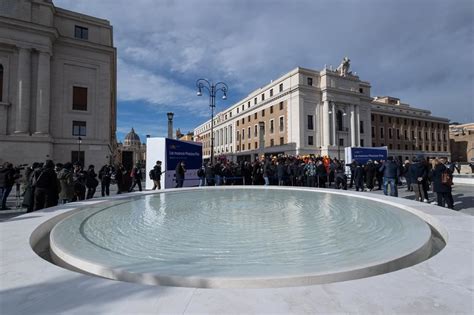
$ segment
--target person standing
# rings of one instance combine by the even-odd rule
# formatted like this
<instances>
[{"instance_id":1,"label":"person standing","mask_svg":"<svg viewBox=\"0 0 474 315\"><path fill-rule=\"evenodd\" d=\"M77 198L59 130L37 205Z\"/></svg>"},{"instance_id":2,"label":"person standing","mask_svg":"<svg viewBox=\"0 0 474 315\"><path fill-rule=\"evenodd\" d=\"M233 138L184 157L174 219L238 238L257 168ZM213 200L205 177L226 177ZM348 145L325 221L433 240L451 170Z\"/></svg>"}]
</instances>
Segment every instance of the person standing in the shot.
<instances>
[{"instance_id":1,"label":"person standing","mask_svg":"<svg viewBox=\"0 0 474 315\"><path fill-rule=\"evenodd\" d=\"M130 176L132 179L132 184L129 190L129 192L132 192L136 185L138 185L139 191L142 191L142 187L141 182L143 178L141 168L139 163L136 163L136 165L132 170L130 174Z\"/></svg>"},{"instance_id":2,"label":"person standing","mask_svg":"<svg viewBox=\"0 0 474 315\"><path fill-rule=\"evenodd\" d=\"M73 168L72 163L69 162L64 164L63 168L60 170L57 176L60 183L60 187L61 187L59 195L59 200L61 204L69 203L73 200L74 196L74 187L73 172Z\"/></svg>"},{"instance_id":3,"label":"person standing","mask_svg":"<svg viewBox=\"0 0 474 315\"><path fill-rule=\"evenodd\" d=\"M414 191L415 195L415 200L423 202L428 202L427 197L423 188L424 184L422 183L427 180L428 173L426 168L423 162L423 157L421 156L413 158L413 164L411 164L408 172L410 179L412 191Z\"/></svg>"},{"instance_id":4,"label":"person standing","mask_svg":"<svg viewBox=\"0 0 474 315\"><path fill-rule=\"evenodd\" d=\"M452 193L452 172L443 164L444 160L442 159L434 159L434 166L431 172L431 176L433 185L433 190L437 196L437 202L438 206L444 207L446 202L449 209L454 209L454 203Z\"/></svg>"},{"instance_id":5,"label":"person standing","mask_svg":"<svg viewBox=\"0 0 474 315\"><path fill-rule=\"evenodd\" d=\"M0 210L9 210L6 205L7 199L12 189L15 182L15 172L12 164L10 163L5 163L3 167L1 168L0 169L0 190L1 208Z\"/></svg>"},{"instance_id":6,"label":"person standing","mask_svg":"<svg viewBox=\"0 0 474 315\"><path fill-rule=\"evenodd\" d=\"M110 186L112 174L112 169L110 165L106 164L100 169L99 173L99 177L101 184L101 195L102 197L107 196L109 196L110 190Z\"/></svg>"},{"instance_id":7,"label":"person standing","mask_svg":"<svg viewBox=\"0 0 474 315\"><path fill-rule=\"evenodd\" d=\"M185 178L185 174L186 170L185 167L185 163L182 161L177 164L175 172L176 184L175 188L182 188L184 183Z\"/></svg>"},{"instance_id":8,"label":"person standing","mask_svg":"<svg viewBox=\"0 0 474 315\"><path fill-rule=\"evenodd\" d=\"M373 162L372 160L368 160L367 163L364 168L365 173L366 177L366 186L368 191L372 191L374 188L374 184L375 178L377 171L376 167Z\"/></svg>"},{"instance_id":9,"label":"person standing","mask_svg":"<svg viewBox=\"0 0 474 315\"><path fill-rule=\"evenodd\" d=\"M86 199L92 199L96 191L96 189L98 185L97 175L95 172L95 166L93 165L89 165L89 167L86 173L86 180L87 194Z\"/></svg>"},{"instance_id":10,"label":"person standing","mask_svg":"<svg viewBox=\"0 0 474 315\"><path fill-rule=\"evenodd\" d=\"M45 163L43 168L35 172L33 179L33 184L35 188L34 197L34 210L36 211L44 208L48 208L57 205L58 195L59 190L58 186L58 182L56 173L54 169L55 166L52 160L47 160Z\"/></svg>"},{"instance_id":11,"label":"person standing","mask_svg":"<svg viewBox=\"0 0 474 315\"><path fill-rule=\"evenodd\" d=\"M398 179L400 175L400 170L398 166L390 155L382 165L379 170L383 175L383 189L384 195L388 195L388 188L390 185L390 196L398 197L398 190L397 185Z\"/></svg>"},{"instance_id":12,"label":"person standing","mask_svg":"<svg viewBox=\"0 0 474 315\"><path fill-rule=\"evenodd\" d=\"M365 174L364 167L360 165L356 162L356 166L354 172L354 182L356 190L357 191L364 191L364 184Z\"/></svg>"},{"instance_id":13,"label":"person standing","mask_svg":"<svg viewBox=\"0 0 474 315\"><path fill-rule=\"evenodd\" d=\"M154 190L157 188L159 191L161 188L161 181L162 169L161 167L162 163L161 161L157 161L154 167L150 172L150 180L151 178L154 184L152 190Z\"/></svg>"},{"instance_id":14,"label":"person standing","mask_svg":"<svg viewBox=\"0 0 474 315\"><path fill-rule=\"evenodd\" d=\"M74 164L73 181L74 179L74 189L75 195L73 199L73 201L81 200L85 200L86 194L86 175L79 161Z\"/></svg>"}]
</instances>

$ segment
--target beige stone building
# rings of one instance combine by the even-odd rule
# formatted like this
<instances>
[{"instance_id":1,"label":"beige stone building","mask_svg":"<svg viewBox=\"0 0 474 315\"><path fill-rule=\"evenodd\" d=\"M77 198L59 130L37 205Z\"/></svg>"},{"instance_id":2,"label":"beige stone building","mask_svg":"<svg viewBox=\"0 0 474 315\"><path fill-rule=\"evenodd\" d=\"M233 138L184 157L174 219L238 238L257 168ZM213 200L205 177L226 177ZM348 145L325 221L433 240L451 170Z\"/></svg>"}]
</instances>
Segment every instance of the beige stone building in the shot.
<instances>
[{"instance_id":1,"label":"beige stone building","mask_svg":"<svg viewBox=\"0 0 474 315\"><path fill-rule=\"evenodd\" d=\"M34 161L43 161L48 158L61 162L81 160L83 163L100 165L113 159L116 127L116 50L113 45L113 34L112 27L108 21L55 7L52 1L42 0L1 0L0 6L0 160L18 163L30 163Z\"/></svg>"},{"instance_id":2,"label":"beige stone building","mask_svg":"<svg viewBox=\"0 0 474 315\"><path fill-rule=\"evenodd\" d=\"M447 140L447 128L449 120L432 116L429 111L414 108L402 103L397 99L389 97L372 98L370 83L362 80L356 74L349 71L349 59L345 58L339 67L335 70L325 68L321 72L299 67L251 93L245 98L216 115L214 121L214 150L215 156L223 155L234 160L251 160L260 154L285 154L296 155L315 154L343 158L344 154L344 147L375 146L386 145L389 149L389 154L405 159L420 153L431 156L449 156L449 144ZM195 140L203 142L203 155L206 160L210 157L211 143L211 121L209 120L194 129ZM419 131L423 133L421 138L414 142L408 138L400 138L407 132L410 137L413 129L417 136ZM387 139L378 133L380 120L379 116L383 116L383 127L391 138ZM425 140L426 131L428 135Z\"/></svg>"},{"instance_id":3,"label":"beige stone building","mask_svg":"<svg viewBox=\"0 0 474 315\"><path fill-rule=\"evenodd\" d=\"M453 161L462 162L474 162L474 123L470 123L466 124L454 124L449 126L449 137L451 149L451 157Z\"/></svg>"}]
</instances>

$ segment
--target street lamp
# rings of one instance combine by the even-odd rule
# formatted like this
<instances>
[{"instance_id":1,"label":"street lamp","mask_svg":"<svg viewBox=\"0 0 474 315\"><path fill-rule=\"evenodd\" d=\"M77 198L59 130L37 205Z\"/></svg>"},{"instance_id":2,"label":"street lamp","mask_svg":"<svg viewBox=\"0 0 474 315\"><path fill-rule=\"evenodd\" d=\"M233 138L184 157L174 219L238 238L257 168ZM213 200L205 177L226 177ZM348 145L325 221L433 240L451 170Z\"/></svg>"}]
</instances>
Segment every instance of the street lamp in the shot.
<instances>
[{"instance_id":1,"label":"street lamp","mask_svg":"<svg viewBox=\"0 0 474 315\"><path fill-rule=\"evenodd\" d=\"M228 85L223 82L219 82L214 84L205 79L198 79L196 82L196 86L198 90L197 92L197 96L202 96L202 90L207 89L210 99L210 103L209 105L211 109L211 149L210 164L213 165L214 161L214 136L213 132L214 124L214 118L215 98L218 91L222 91L223 94L222 99L225 100L227 99Z\"/></svg>"},{"instance_id":2,"label":"street lamp","mask_svg":"<svg viewBox=\"0 0 474 315\"><path fill-rule=\"evenodd\" d=\"M80 137L79 136L77 140L78 146L78 162L82 162L80 160L81 151L80 147L82 142L82 138Z\"/></svg>"},{"instance_id":3,"label":"street lamp","mask_svg":"<svg viewBox=\"0 0 474 315\"><path fill-rule=\"evenodd\" d=\"M174 114L173 112L169 112L167 113L168 123L168 138L171 139L173 138L173 118Z\"/></svg>"}]
</instances>

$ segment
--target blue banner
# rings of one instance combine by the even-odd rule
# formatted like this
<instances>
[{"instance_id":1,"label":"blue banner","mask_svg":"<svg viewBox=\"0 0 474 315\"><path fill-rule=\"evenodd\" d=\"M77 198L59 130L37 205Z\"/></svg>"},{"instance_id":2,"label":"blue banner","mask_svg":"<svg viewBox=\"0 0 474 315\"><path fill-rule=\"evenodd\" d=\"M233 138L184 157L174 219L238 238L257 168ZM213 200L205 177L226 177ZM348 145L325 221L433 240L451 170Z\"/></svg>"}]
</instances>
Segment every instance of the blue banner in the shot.
<instances>
[{"instance_id":1,"label":"blue banner","mask_svg":"<svg viewBox=\"0 0 474 315\"><path fill-rule=\"evenodd\" d=\"M169 139L167 137L165 146L166 158L166 163L165 188L171 188L175 186L175 174L176 166L181 162L185 162L185 177L184 186L196 186L199 184L199 180L197 176L197 171L202 165L202 144Z\"/></svg>"},{"instance_id":2,"label":"blue banner","mask_svg":"<svg viewBox=\"0 0 474 315\"><path fill-rule=\"evenodd\" d=\"M353 147L355 148L351 148L351 158L356 161L360 164L365 164L369 160L375 161L376 160L387 160L387 158L388 152L386 147L374 147L370 148L366 147Z\"/></svg>"}]
</instances>

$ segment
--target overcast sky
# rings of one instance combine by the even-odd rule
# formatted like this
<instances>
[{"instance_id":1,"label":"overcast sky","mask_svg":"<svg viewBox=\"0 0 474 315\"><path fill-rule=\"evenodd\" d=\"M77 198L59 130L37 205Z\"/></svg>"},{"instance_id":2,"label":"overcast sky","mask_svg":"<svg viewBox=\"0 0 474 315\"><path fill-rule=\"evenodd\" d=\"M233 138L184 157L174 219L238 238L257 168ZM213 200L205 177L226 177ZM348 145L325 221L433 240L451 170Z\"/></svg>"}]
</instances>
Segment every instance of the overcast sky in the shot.
<instances>
[{"instance_id":1,"label":"overcast sky","mask_svg":"<svg viewBox=\"0 0 474 315\"><path fill-rule=\"evenodd\" d=\"M195 81L202 77L215 81L225 81L229 87L228 101L217 100L217 112L228 107L246 96L250 92L298 66L320 70L326 65L337 66L345 55L350 57L352 70L372 85L372 96L387 95L397 97L413 106L430 110L434 115L460 122L474 122L474 0L465 0L240 0L53 0L56 6L109 20L114 28L114 42L118 52L118 137L120 141L133 126L144 142L145 135L166 136L166 111L175 112L175 127L187 132L211 117L207 97L196 97Z\"/></svg>"}]
</instances>

